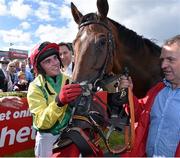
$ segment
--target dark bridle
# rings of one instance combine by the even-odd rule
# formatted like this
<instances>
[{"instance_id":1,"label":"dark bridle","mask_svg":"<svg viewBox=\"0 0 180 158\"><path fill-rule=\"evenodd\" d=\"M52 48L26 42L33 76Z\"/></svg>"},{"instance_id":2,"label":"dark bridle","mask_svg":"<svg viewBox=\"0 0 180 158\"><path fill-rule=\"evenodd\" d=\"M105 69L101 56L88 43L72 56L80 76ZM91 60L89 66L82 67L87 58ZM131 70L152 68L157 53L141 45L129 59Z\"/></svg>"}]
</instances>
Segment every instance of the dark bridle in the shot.
<instances>
[{"instance_id":1,"label":"dark bridle","mask_svg":"<svg viewBox=\"0 0 180 158\"><path fill-rule=\"evenodd\" d=\"M90 20L88 21L82 22L79 27L79 29L85 26L93 24L99 25L107 29L108 30L107 37L107 48L106 57L104 63L101 68L99 72L96 76L94 76L88 80L88 83L93 83L95 87L97 82L99 83L102 79L103 81L104 76L106 76L109 74L106 74L106 70L108 66L113 59L114 51L114 42L112 32L110 28L108 27L106 23L102 22L101 22L98 20Z\"/></svg>"}]
</instances>

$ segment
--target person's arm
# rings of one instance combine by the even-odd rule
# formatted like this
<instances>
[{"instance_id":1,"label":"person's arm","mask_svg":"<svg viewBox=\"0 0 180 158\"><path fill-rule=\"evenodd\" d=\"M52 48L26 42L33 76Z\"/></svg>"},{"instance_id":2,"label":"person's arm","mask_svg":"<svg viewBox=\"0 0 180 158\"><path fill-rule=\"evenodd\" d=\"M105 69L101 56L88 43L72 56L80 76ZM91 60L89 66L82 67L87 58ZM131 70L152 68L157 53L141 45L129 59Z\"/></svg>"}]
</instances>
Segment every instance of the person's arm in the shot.
<instances>
[{"instance_id":1,"label":"person's arm","mask_svg":"<svg viewBox=\"0 0 180 158\"><path fill-rule=\"evenodd\" d=\"M36 127L37 128L43 130L50 129L56 122L61 116L62 118L66 109L66 106L61 107L63 108L57 106L57 104L55 100L55 96L56 94L49 96L47 92L43 86L42 89L33 83L32 82L29 86L27 96L29 108L33 116L33 123ZM43 89L44 88L44 91Z\"/></svg>"},{"instance_id":2,"label":"person's arm","mask_svg":"<svg viewBox=\"0 0 180 158\"><path fill-rule=\"evenodd\" d=\"M23 101L22 103L21 98L14 96L6 96L1 98L0 99L0 105L6 107L11 108L18 109L23 105Z\"/></svg>"},{"instance_id":3,"label":"person's arm","mask_svg":"<svg viewBox=\"0 0 180 158\"><path fill-rule=\"evenodd\" d=\"M71 99L72 97L74 100L74 95L71 96L72 93L68 93L71 92L71 88L69 89L69 85L67 89L66 90L67 85L61 89L60 94L57 95L57 94L50 95L49 96L47 91L44 91L32 82L29 86L27 97L28 101L28 106L29 104L30 111L33 115L33 122L34 124L37 128L42 130L49 129L56 123L58 119L63 119L63 118L65 115L66 110L67 106L67 103L69 103L69 101L73 101ZM61 98L59 101L61 102L60 104L55 100L56 96L56 95ZM44 94L46 92L47 94L47 99Z\"/></svg>"}]
</instances>

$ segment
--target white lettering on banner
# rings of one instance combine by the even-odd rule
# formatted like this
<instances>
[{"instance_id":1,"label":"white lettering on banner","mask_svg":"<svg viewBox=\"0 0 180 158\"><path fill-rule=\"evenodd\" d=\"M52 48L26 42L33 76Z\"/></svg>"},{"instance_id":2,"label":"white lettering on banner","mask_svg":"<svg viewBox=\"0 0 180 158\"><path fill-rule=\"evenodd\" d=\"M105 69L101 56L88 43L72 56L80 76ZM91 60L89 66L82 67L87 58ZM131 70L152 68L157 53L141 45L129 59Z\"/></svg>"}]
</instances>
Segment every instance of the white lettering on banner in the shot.
<instances>
[{"instance_id":1,"label":"white lettering on banner","mask_svg":"<svg viewBox=\"0 0 180 158\"><path fill-rule=\"evenodd\" d=\"M26 117L30 117L31 115L30 111L28 110L23 110L21 111L16 111L12 114L14 119ZM8 111L5 113L0 113L0 121L10 120L11 112L12 111Z\"/></svg>"},{"instance_id":2,"label":"white lettering on banner","mask_svg":"<svg viewBox=\"0 0 180 158\"><path fill-rule=\"evenodd\" d=\"M11 111L7 111L6 113L0 113L0 121L9 120L10 119Z\"/></svg>"},{"instance_id":3,"label":"white lettering on banner","mask_svg":"<svg viewBox=\"0 0 180 158\"><path fill-rule=\"evenodd\" d=\"M5 139L7 135L10 135L9 144L10 145L14 144L15 134L16 133L15 130L11 129L12 130L7 131L7 127L6 127L2 129L1 132L0 146L1 147L3 147L5 142Z\"/></svg>"},{"instance_id":4,"label":"white lettering on banner","mask_svg":"<svg viewBox=\"0 0 180 158\"><path fill-rule=\"evenodd\" d=\"M27 117L31 116L31 114L29 110L24 110L20 111L15 111L13 114L13 118L17 119L18 118Z\"/></svg>"},{"instance_id":5,"label":"white lettering on banner","mask_svg":"<svg viewBox=\"0 0 180 158\"><path fill-rule=\"evenodd\" d=\"M24 127L22 128L18 131L16 138L16 141L22 143L22 142L26 142L28 139L28 137L25 137L31 134L30 133L29 127Z\"/></svg>"},{"instance_id":6,"label":"white lettering on banner","mask_svg":"<svg viewBox=\"0 0 180 158\"><path fill-rule=\"evenodd\" d=\"M0 148L4 147L5 145L5 141L8 135L9 135L9 141L8 145L13 145L15 143L15 139L18 143L27 142L29 138L28 137L29 135L31 139L34 140L35 138L35 131L32 126L30 127L27 126L20 128L16 135L16 131L13 129L8 130L8 129L7 125L6 127L2 128L0 138Z\"/></svg>"}]
</instances>

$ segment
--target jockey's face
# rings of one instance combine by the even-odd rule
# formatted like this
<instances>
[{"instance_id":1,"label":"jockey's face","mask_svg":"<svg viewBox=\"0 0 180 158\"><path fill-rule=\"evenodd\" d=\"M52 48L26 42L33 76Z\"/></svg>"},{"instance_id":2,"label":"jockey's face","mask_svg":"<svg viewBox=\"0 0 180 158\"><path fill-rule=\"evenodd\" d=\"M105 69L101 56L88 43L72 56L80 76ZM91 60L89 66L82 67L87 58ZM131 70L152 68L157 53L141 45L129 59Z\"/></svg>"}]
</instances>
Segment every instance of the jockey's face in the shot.
<instances>
[{"instance_id":1,"label":"jockey's face","mask_svg":"<svg viewBox=\"0 0 180 158\"><path fill-rule=\"evenodd\" d=\"M60 74L60 63L58 57L57 59L57 55L52 55L46 58L40 62L41 66L46 73L46 75L53 77L54 76L58 76L56 75Z\"/></svg>"}]
</instances>

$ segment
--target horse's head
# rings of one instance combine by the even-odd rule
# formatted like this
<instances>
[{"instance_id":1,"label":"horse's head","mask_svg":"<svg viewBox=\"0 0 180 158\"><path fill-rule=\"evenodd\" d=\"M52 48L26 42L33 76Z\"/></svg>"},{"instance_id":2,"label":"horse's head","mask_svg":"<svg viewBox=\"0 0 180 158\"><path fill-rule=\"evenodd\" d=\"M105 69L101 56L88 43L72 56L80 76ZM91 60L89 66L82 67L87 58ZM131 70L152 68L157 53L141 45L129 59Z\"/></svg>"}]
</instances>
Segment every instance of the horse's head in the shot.
<instances>
[{"instance_id":1,"label":"horse's head","mask_svg":"<svg viewBox=\"0 0 180 158\"><path fill-rule=\"evenodd\" d=\"M160 67L160 62L159 58L161 50L161 48L153 42L141 36L137 35L137 33L123 26L111 19L107 17L108 10L109 8L107 0L97 0L97 6L98 10L97 14L93 13L88 14L84 16L82 14L76 7L72 2L71 5L71 10L75 21L79 27L79 31L74 42L75 64L73 75L72 79L76 82L88 81L89 83L93 83L97 81L102 79L105 75L109 75L111 73L118 74L122 73L123 67L128 67L130 73L128 74L132 77L134 84L133 89L136 96L140 97L144 96L149 89L155 84L162 79Z\"/></svg>"},{"instance_id":2,"label":"horse's head","mask_svg":"<svg viewBox=\"0 0 180 158\"><path fill-rule=\"evenodd\" d=\"M95 82L96 79L101 78L106 74L109 74L112 70L112 63L113 57L112 59L114 48L114 42L111 28L110 27L107 19L107 15L109 7L107 1L105 0L98 0L97 2L98 12L97 14L93 13L88 14L84 16L78 10L72 2L71 4L71 8L73 16L75 21L78 25L79 27L79 31L73 43L74 44L75 64L74 70L73 73L73 80L77 82L85 81L92 82L90 83Z\"/></svg>"}]
</instances>

